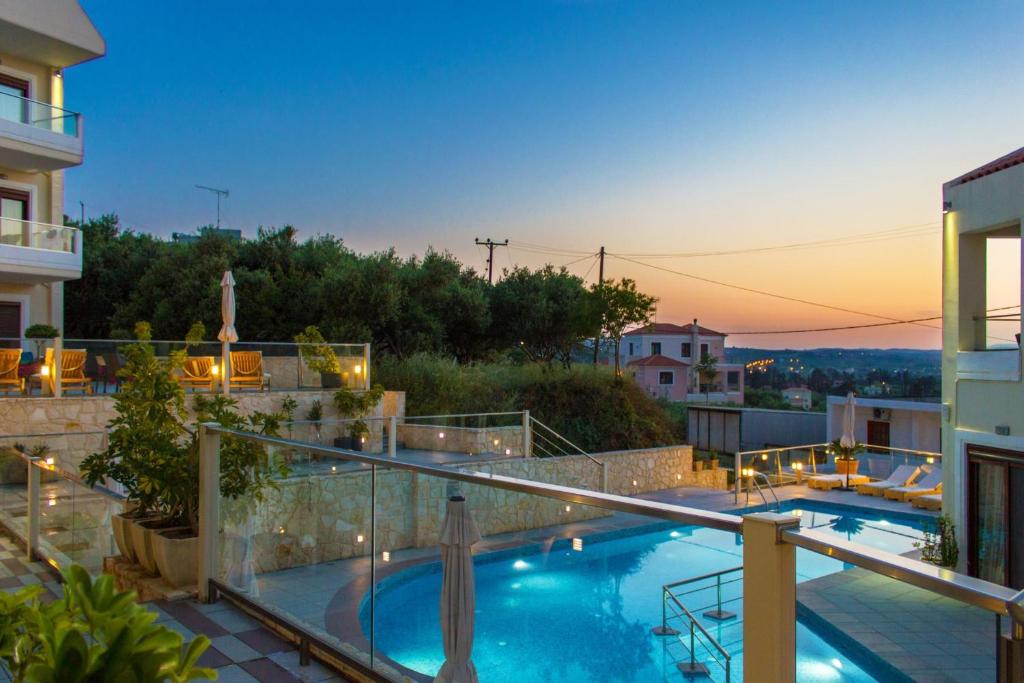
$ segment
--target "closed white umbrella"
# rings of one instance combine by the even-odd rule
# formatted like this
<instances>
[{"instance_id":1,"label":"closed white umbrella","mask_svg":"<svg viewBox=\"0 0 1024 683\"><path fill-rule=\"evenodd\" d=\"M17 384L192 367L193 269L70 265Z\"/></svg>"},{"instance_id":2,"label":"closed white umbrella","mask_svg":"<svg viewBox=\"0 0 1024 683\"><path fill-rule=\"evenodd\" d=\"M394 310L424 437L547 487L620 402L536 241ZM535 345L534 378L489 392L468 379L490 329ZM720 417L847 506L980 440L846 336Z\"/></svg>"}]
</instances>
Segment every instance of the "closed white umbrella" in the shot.
<instances>
[{"instance_id":1,"label":"closed white umbrella","mask_svg":"<svg viewBox=\"0 0 1024 683\"><path fill-rule=\"evenodd\" d=\"M454 496L449 499L440 538L443 567L443 579L440 603L440 614L445 662L434 680L441 683L477 683L478 677L471 658L475 617L475 582L471 546L480 540L480 534L461 496Z\"/></svg>"},{"instance_id":2,"label":"closed white umbrella","mask_svg":"<svg viewBox=\"0 0 1024 683\"><path fill-rule=\"evenodd\" d=\"M222 342L222 389L225 394L229 393L230 360L229 355L231 343L239 341L235 325L235 302L234 287L235 283L231 271L225 271L221 281L222 297L221 307L223 324L217 338Z\"/></svg>"},{"instance_id":3,"label":"closed white umbrella","mask_svg":"<svg viewBox=\"0 0 1024 683\"><path fill-rule=\"evenodd\" d=\"M855 429L855 397L853 392L848 392L846 403L844 407L843 422L843 432L840 439L840 447L844 449L844 453L847 458L846 465L846 484L845 488L849 489L849 478L851 463L850 456L856 444L854 433Z\"/></svg>"}]
</instances>

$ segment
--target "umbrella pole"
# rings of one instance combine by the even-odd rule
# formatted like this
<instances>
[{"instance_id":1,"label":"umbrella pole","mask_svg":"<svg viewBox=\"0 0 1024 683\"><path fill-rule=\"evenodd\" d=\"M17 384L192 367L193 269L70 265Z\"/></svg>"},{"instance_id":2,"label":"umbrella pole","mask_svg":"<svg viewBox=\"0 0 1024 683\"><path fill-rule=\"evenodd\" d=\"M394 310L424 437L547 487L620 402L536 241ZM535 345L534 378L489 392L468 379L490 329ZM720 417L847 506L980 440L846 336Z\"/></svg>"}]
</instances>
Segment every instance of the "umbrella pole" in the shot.
<instances>
[{"instance_id":1,"label":"umbrella pole","mask_svg":"<svg viewBox=\"0 0 1024 683\"><path fill-rule=\"evenodd\" d=\"M230 379L230 342L224 341L222 344L222 369L221 373L222 381L222 392L225 396L230 394L230 389L229 385Z\"/></svg>"}]
</instances>

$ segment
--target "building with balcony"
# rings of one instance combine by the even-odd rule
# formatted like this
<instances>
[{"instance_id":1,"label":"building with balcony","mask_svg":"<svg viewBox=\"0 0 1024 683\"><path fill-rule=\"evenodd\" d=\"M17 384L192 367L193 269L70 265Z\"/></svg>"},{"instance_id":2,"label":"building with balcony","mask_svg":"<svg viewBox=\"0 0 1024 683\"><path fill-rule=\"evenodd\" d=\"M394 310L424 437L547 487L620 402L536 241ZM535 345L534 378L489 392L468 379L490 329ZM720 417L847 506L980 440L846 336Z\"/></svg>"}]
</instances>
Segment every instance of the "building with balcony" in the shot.
<instances>
[{"instance_id":1,"label":"building with balcony","mask_svg":"<svg viewBox=\"0 0 1024 683\"><path fill-rule=\"evenodd\" d=\"M682 326L670 323L654 323L625 333L620 348L620 364L633 370L633 378L653 396L676 401L705 401L743 405L744 365L725 363L725 334L703 327L694 319L693 323ZM708 381L702 380L695 368L705 354L717 360L716 375Z\"/></svg>"},{"instance_id":2,"label":"building with balcony","mask_svg":"<svg viewBox=\"0 0 1024 683\"><path fill-rule=\"evenodd\" d=\"M1022 218L1024 213L1024 147L946 183L943 188L943 401L949 412L943 426L943 509L954 518L960 538L962 567L972 575L1015 588L1024 588L1024 385L1021 381L1020 318L1021 286L1020 275ZM993 274L994 264L1017 263L1017 272Z\"/></svg>"},{"instance_id":3,"label":"building with balcony","mask_svg":"<svg viewBox=\"0 0 1024 683\"><path fill-rule=\"evenodd\" d=\"M35 0L0 4L0 338L20 337L29 324L42 323L63 327L63 283L81 276L82 245L79 231L64 226L64 169L83 163L83 124L81 115L64 107L64 81L66 68L104 55L106 44L76 0Z\"/></svg>"}]
</instances>

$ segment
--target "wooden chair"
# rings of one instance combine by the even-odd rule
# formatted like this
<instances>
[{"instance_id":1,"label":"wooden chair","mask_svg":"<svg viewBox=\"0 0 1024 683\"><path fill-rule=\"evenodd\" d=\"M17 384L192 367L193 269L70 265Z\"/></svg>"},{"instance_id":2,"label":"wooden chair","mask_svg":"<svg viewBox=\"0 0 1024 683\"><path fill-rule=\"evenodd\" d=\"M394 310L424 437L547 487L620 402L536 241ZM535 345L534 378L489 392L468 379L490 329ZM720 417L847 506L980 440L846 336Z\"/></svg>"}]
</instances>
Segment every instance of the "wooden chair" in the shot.
<instances>
[{"instance_id":1,"label":"wooden chair","mask_svg":"<svg viewBox=\"0 0 1024 683\"><path fill-rule=\"evenodd\" d=\"M187 358L183 367L183 373L180 379L183 386L195 389L203 388L213 392L215 381L215 377L213 371L215 360L213 356L199 356Z\"/></svg>"},{"instance_id":2,"label":"wooden chair","mask_svg":"<svg viewBox=\"0 0 1024 683\"><path fill-rule=\"evenodd\" d=\"M265 389L267 384L267 377L263 370L262 351L230 351L230 376L229 380L230 388L254 388L261 391Z\"/></svg>"},{"instance_id":3,"label":"wooden chair","mask_svg":"<svg viewBox=\"0 0 1024 683\"><path fill-rule=\"evenodd\" d=\"M85 369L87 354L86 349L63 349L61 356L61 381L62 391L78 389L87 394L93 394L92 378L86 376ZM52 353L47 353L51 360L50 382L52 391L54 383L54 372L52 362Z\"/></svg>"},{"instance_id":4,"label":"wooden chair","mask_svg":"<svg viewBox=\"0 0 1024 683\"><path fill-rule=\"evenodd\" d=\"M20 363L22 355L21 349L16 348L14 349L0 349L0 391L12 391L22 392L24 388L24 379L19 375Z\"/></svg>"}]
</instances>

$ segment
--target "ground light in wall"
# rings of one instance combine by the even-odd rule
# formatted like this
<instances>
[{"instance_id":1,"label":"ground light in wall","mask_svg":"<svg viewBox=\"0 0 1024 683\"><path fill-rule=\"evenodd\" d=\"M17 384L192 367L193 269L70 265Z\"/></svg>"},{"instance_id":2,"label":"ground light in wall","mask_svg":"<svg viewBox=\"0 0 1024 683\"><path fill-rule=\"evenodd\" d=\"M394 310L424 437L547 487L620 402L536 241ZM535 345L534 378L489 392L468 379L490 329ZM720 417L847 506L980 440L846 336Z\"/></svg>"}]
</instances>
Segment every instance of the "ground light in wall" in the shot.
<instances>
[{"instance_id":1,"label":"ground light in wall","mask_svg":"<svg viewBox=\"0 0 1024 683\"><path fill-rule=\"evenodd\" d=\"M583 538L572 538L572 550L579 552L583 550Z\"/></svg>"}]
</instances>

